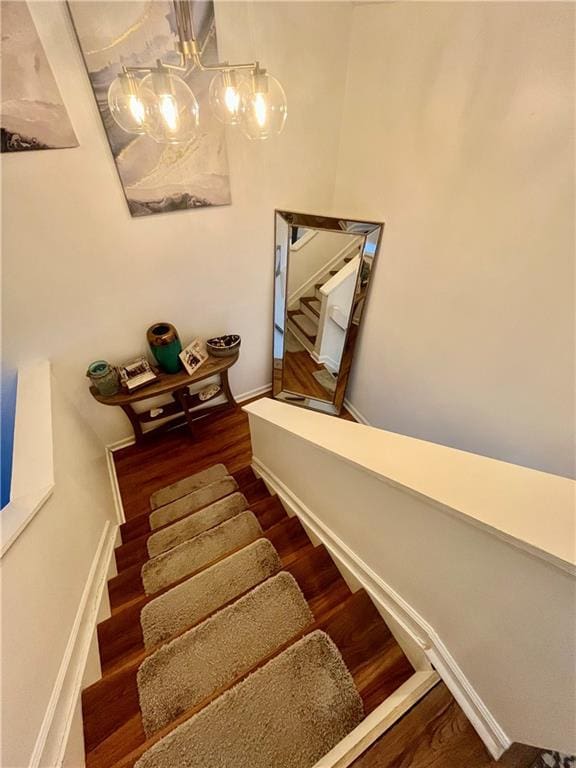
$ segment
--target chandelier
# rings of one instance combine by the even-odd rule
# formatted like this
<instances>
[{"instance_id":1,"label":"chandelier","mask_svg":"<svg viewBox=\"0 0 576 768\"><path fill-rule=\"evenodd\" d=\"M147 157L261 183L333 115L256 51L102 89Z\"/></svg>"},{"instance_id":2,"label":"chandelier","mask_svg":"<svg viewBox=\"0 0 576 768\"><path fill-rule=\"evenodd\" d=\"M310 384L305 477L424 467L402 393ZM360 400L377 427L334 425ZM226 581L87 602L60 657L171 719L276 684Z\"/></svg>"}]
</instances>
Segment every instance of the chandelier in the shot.
<instances>
[{"instance_id":1,"label":"chandelier","mask_svg":"<svg viewBox=\"0 0 576 768\"><path fill-rule=\"evenodd\" d=\"M209 86L209 102L216 119L227 125L237 125L249 139L265 139L282 131L287 117L286 97L280 83L256 62L236 64L225 62L209 65L203 64L203 50L195 37L190 0L173 0L178 40L175 46L180 58L180 64L163 63L159 58L153 67L125 66L108 89L108 103L113 119L125 132L148 135L159 143L178 143L188 141L199 134L200 116L199 105L185 78L195 71L216 73Z\"/></svg>"}]
</instances>

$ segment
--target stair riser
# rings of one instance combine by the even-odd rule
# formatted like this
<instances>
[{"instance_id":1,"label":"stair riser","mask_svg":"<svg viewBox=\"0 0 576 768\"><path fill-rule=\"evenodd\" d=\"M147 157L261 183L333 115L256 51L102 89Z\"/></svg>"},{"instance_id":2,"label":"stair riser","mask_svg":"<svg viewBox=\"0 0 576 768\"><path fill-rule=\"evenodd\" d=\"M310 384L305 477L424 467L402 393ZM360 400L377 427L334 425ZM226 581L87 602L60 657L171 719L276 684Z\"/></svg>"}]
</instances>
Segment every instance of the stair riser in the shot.
<instances>
[{"instance_id":1,"label":"stair riser","mask_svg":"<svg viewBox=\"0 0 576 768\"><path fill-rule=\"evenodd\" d=\"M290 329L297 339L302 345L306 350L310 352L314 350L314 346L306 336L300 330L293 321L289 319L287 324Z\"/></svg>"},{"instance_id":2,"label":"stair riser","mask_svg":"<svg viewBox=\"0 0 576 768\"><path fill-rule=\"evenodd\" d=\"M385 662L386 655L391 657L388 664L381 664L378 669L378 676L384 668L391 680L392 691L412 674L411 666L395 653L395 642L367 595L362 591L350 597L332 613L301 634L306 634L314 629L323 629L335 643L355 680L358 689L363 698L367 715L372 706L370 700L375 681L366 671L366 665L376 652L380 654ZM85 716L94 718L86 734L90 744L96 738L95 746L99 744L100 759L90 768L108 768L119 761L119 747L129 759L121 762L122 768L133 766L139 756L156 741L211 701L215 696L211 697L182 715L167 728L146 741L141 730L138 698L135 673L125 672L118 676L117 690L111 684L98 704L85 696ZM107 722L98 719L103 703L110 702L119 694L123 704L111 703ZM107 735L98 740L98 728ZM261 666L272 657L268 657L256 666ZM235 683L247 676L243 674ZM134 749L138 753L129 755ZM121 732L121 744L118 736ZM274 655L282 651L282 647Z\"/></svg>"},{"instance_id":3,"label":"stair riser","mask_svg":"<svg viewBox=\"0 0 576 768\"><path fill-rule=\"evenodd\" d=\"M132 518L120 526L121 539L124 544L141 537L151 532L149 517L150 511L148 510L137 516ZM239 484L238 490L243 493L249 503L254 503L270 496L265 484L260 480L254 480L250 484L242 486Z\"/></svg>"},{"instance_id":4,"label":"stair riser","mask_svg":"<svg viewBox=\"0 0 576 768\"><path fill-rule=\"evenodd\" d=\"M300 304L300 311L305 315L313 322L318 324L319 320L319 314L315 313L307 304L301 301Z\"/></svg>"},{"instance_id":5,"label":"stair riser","mask_svg":"<svg viewBox=\"0 0 576 768\"><path fill-rule=\"evenodd\" d=\"M299 312L298 314L290 318L292 323L297 327L301 334L305 336L312 344L317 336L318 328L318 319L314 316L310 317Z\"/></svg>"},{"instance_id":6,"label":"stair riser","mask_svg":"<svg viewBox=\"0 0 576 768\"><path fill-rule=\"evenodd\" d=\"M127 660L144 651L144 644L140 620L140 613L144 605L153 598L140 599L137 604L118 613L98 625L98 633L101 663L103 674L107 674L118 668ZM333 607L324 595L330 589L330 596L334 594L333 585L338 582L345 586L338 571L324 547L312 548L307 539L305 547L298 550L292 555L292 562L284 563L284 567L295 577L304 595L311 605L313 611L318 614ZM348 591L346 587L342 594L347 595Z\"/></svg>"},{"instance_id":7,"label":"stair riser","mask_svg":"<svg viewBox=\"0 0 576 768\"><path fill-rule=\"evenodd\" d=\"M133 566L117 576L109 582L109 592L112 611L112 616L98 626L102 670L110 670L132 653L137 651L143 647L142 633L139 622L139 617L142 606L191 577L192 573L152 596L148 597L144 595L139 566ZM284 566L289 566L299 555L303 548L310 545L306 533L296 518L288 518L267 530L266 536L276 548ZM136 615L137 627L133 626L134 615Z\"/></svg>"},{"instance_id":8,"label":"stair riser","mask_svg":"<svg viewBox=\"0 0 576 768\"><path fill-rule=\"evenodd\" d=\"M118 574L135 565L142 565L149 557L147 546L147 541L153 533L149 532L118 547L115 551L115 556ZM286 513L277 498L268 497L249 505L249 509L254 512L264 530L266 530L286 517ZM169 526L165 526L153 532L160 530Z\"/></svg>"},{"instance_id":9,"label":"stair riser","mask_svg":"<svg viewBox=\"0 0 576 768\"><path fill-rule=\"evenodd\" d=\"M108 582L108 588L111 610L112 614L118 613L132 602L146 597L141 575L141 566L135 565L124 570ZM306 534L299 521L295 518L289 518L266 531L266 537L270 539L282 559L305 545L308 541ZM194 574L190 573L184 577L152 596L154 597L189 578ZM214 563L210 562L204 565L195 572L200 572ZM228 552L223 558L232 553Z\"/></svg>"}]
</instances>

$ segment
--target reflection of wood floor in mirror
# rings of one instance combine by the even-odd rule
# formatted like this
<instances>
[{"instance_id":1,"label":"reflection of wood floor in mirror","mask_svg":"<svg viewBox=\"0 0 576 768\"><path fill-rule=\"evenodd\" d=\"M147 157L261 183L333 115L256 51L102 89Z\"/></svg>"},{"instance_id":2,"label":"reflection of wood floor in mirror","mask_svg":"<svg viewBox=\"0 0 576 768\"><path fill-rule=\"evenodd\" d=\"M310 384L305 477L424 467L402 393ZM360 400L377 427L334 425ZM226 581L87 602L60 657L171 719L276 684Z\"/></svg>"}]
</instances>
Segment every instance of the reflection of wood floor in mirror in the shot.
<instances>
[{"instance_id":1,"label":"reflection of wood floor in mirror","mask_svg":"<svg viewBox=\"0 0 576 768\"><path fill-rule=\"evenodd\" d=\"M333 399L333 394L327 391L314 377L313 373L325 369L325 367L314 362L307 351L304 350L296 352L291 352L287 351L285 355L283 375L283 389L295 393L324 400L331 402Z\"/></svg>"}]
</instances>

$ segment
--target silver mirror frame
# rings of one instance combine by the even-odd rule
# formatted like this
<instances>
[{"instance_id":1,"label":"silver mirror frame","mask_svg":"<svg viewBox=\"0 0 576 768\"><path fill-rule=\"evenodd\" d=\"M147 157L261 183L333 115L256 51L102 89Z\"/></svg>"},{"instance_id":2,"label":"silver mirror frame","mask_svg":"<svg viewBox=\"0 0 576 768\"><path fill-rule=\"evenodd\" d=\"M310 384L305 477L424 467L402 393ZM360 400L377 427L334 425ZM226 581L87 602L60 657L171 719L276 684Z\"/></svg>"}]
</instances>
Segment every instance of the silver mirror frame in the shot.
<instances>
[{"instance_id":1,"label":"silver mirror frame","mask_svg":"<svg viewBox=\"0 0 576 768\"><path fill-rule=\"evenodd\" d=\"M273 333L272 351L273 361L273 397L281 401L333 415L339 415L343 405L355 348L367 299L370 293L374 267L380 248L384 223L332 217L281 210L276 209L275 215L274 280ZM291 228L306 228L312 230L338 232L362 236L360 265L358 269L354 293L355 299L348 321L342 355L333 400L321 399L285 389L283 381L286 334L288 326L288 278ZM369 271L363 295L361 289L366 267Z\"/></svg>"}]
</instances>

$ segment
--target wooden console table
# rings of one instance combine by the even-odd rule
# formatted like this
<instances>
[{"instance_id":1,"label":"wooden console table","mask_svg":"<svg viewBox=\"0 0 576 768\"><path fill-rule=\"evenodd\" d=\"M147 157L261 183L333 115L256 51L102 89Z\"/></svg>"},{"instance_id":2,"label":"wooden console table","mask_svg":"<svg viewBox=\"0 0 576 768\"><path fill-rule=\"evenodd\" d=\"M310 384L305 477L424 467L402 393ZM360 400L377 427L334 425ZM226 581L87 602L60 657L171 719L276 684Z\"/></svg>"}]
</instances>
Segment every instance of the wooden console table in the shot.
<instances>
[{"instance_id":1,"label":"wooden console table","mask_svg":"<svg viewBox=\"0 0 576 768\"><path fill-rule=\"evenodd\" d=\"M233 407L237 405L230 389L227 370L237 362L239 354L228 357L218 358L211 356L194 374L189 375L185 370L176 374L160 373L156 380L132 392L120 391L116 395L106 396L101 395L94 386L89 387L91 394L99 402L105 405L122 407L132 425L136 442L141 443L150 432L155 431L163 426L171 428L187 422L193 433L193 421L209 412ZM190 394L189 386L219 375L221 389L208 400L201 401L198 394ZM136 411L133 407L134 403L158 397L163 395L171 395L173 401L142 412ZM218 405L198 410L193 409L223 395L227 401L225 405ZM164 421L168 418L172 419L153 430L143 431L142 425ZM151 414L156 409L161 409L160 413ZM177 416L181 418L170 418Z\"/></svg>"}]
</instances>

